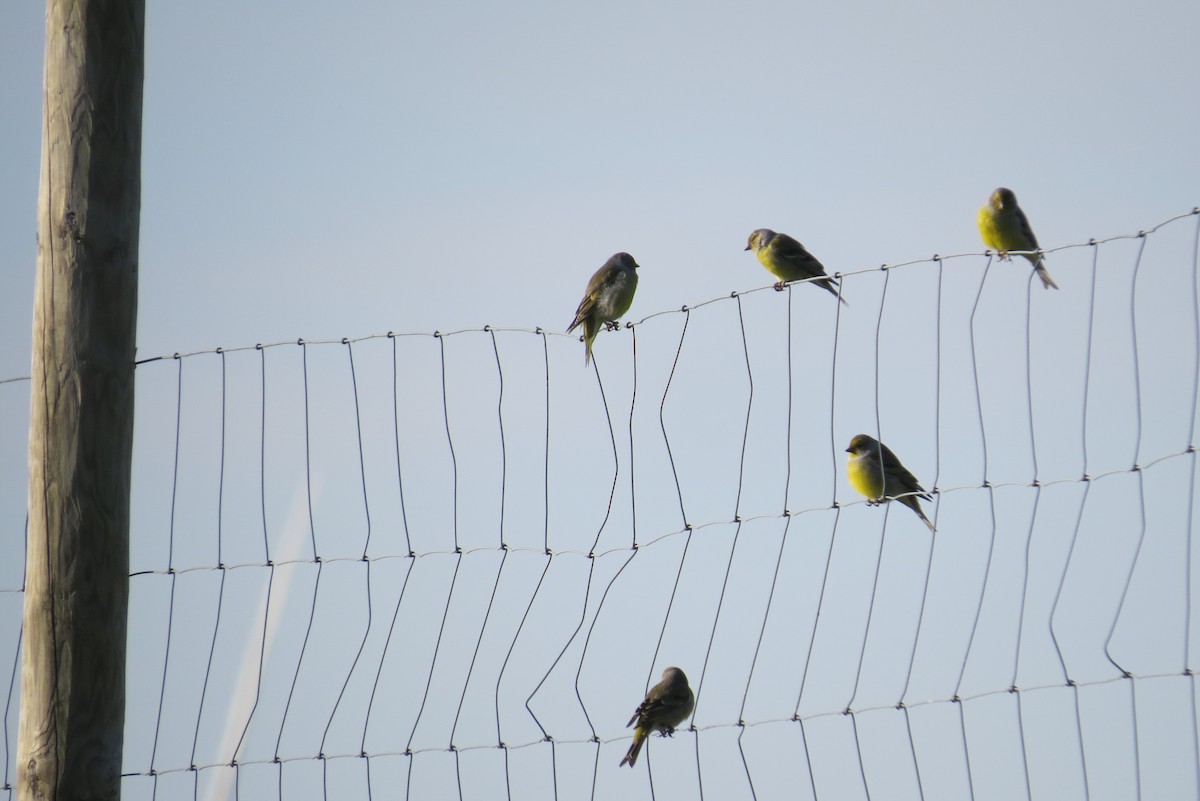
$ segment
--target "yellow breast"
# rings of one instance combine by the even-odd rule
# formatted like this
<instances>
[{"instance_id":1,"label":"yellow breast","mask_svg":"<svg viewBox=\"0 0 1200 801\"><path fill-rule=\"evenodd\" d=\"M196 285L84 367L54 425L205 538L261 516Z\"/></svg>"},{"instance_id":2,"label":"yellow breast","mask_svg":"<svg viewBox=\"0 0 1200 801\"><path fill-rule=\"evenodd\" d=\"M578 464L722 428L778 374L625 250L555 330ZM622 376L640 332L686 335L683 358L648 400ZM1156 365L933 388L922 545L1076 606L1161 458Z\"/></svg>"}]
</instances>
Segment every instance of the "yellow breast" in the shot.
<instances>
[{"instance_id":1,"label":"yellow breast","mask_svg":"<svg viewBox=\"0 0 1200 801\"><path fill-rule=\"evenodd\" d=\"M761 264L773 274L783 280L792 280L798 277L790 266L778 259L769 247L762 247L757 250L756 254Z\"/></svg>"},{"instance_id":2,"label":"yellow breast","mask_svg":"<svg viewBox=\"0 0 1200 801\"><path fill-rule=\"evenodd\" d=\"M885 483L880 464L861 457L852 455L847 461L847 476L852 487L870 500L881 500L885 494Z\"/></svg>"},{"instance_id":3,"label":"yellow breast","mask_svg":"<svg viewBox=\"0 0 1200 801\"><path fill-rule=\"evenodd\" d=\"M1004 250L997 227L995 216L988 205L984 205L979 211L977 217L977 221L982 239L986 247L995 250Z\"/></svg>"}]
</instances>

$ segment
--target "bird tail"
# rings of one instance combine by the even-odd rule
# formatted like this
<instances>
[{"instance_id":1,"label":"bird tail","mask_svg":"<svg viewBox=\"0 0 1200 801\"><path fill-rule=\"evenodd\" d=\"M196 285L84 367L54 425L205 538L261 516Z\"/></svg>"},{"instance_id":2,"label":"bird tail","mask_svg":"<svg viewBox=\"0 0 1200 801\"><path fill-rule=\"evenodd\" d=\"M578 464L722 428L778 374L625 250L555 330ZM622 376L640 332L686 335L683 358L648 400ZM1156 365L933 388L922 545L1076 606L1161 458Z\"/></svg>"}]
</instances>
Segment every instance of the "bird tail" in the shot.
<instances>
[{"instance_id":1,"label":"bird tail","mask_svg":"<svg viewBox=\"0 0 1200 801\"><path fill-rule=\"evenodd\" d=\"M581 321L583 324L583 339L585 346L585 368L590 364L593 343L598 333L600 326L600 322L593 322L591 318Z\"/></svg>"},{"instance_id":2,"label":"bird tail","mask_svg":"<svg viewBox=\"0 0 1200 801\"><path fill-rule=\"evenodd\" d=\"M841 303L848 306L848 303L844 297L840 295L838 283L831 279L825 279L814 282L818 284L835 296L838 297Z\"/></svg>"},{"instance_id":3,"label":"bird tail","mask_svg":"<svg viewBox=\"0 0 1200 801\"><path fill-rule=\"evenodd\" d=\"M936 534L936 530L933 523L928 519L920 505L917 496L913 495L908 495L897 499L914 511L927 526L931 532Z\"/></svg>"},{"instance_id":4,"label":"bird tail","mask_svg":"<svg viewBox=\"0 0 1200 801\"><path fill-rule=\"evenodd\" d=\"M633 741L628 751L618 766L623 766L627 764L632 768L635 764L647 735L646 730L641 727L635 729Z\"/></svg>"},{"instance_id":5,"label":"bird tail","mask_svg":"<svg viewBox=\"0 0 1200 801\"><path fill-rule=\"evenodd\" d=\"M1058 285L1052 279L1043 265L1039 263L1039 265L1035 268L1038 275L1046 289L1059 289Z\"/></svg>"},{"instance_id":6,"label":"bird tail","mask_svg":"<svg viewBox=\"0 0 1200 801\"><path fill-rule=\"evenodd\" d=\"M1033 253L1026 256L1034 266L1035 271L1046 289L1060 289L1049 275L1044 265L1044 260L1040 253Z\"/></svg>"}]
</instances>

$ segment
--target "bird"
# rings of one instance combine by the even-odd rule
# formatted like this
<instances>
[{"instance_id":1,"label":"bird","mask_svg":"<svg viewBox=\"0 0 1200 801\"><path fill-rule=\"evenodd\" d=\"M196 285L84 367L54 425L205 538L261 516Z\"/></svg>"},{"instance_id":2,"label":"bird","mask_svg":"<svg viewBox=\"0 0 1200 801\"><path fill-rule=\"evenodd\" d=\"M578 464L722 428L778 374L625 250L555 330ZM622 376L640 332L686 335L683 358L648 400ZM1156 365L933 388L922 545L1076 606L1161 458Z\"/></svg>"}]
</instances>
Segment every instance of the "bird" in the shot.
<instances>
[{"instance_id":1,"label":"bird","mask_svg":"<svg viewBox=\"0 0 1200 801\"><path fill-rule=\"evenodd\" d=\"M895 499L913 510L933 533L937 533L933 523L927 518L920 505L919 499L931 500L931 496L888 447L867 434L858 434L852 438L846 451L850 454L847 464L847 476L853 488L866 497L869 505L876 505Z\"/></svg>"},{"instance_id":2,"label":"bird","mask_svg":"<svg viewBox=\"0 0 1200 801\"><path fill-rule=\"evenodd\" d=\"M590 362L593 342L602 324L610 331L617 326L616 320L627 312L632 302L638 283L637 270L639 266L629 253L619 252L608 259L592 276L567 332L569 333L582 324L585 347L585 368Z\"/></svg>"},{"instance_id":3,"label":"bird","mask_svg":"<svg viewBox=\"0 0 1200 801\"><path fill-rule=\"evenodd\" d=\"M1001 186L991 194L987 203L979 209L977 221L981 236L986 247L996 250L1000 260L1010 261L1009 251L1037 251L1040 247L1024 212L1020 207L1012 190ZM1036 252L1029 252L1020 254L1030 261L1046 289L1059 287L1049 275L1045 267L1043 254Z\"/></svg>"},{"instance_id":4,"label":"bird","mask_svg":"<svg viewBox=\"0 0 1200 801\"><path fill-rule=\"evenodd\" d=\"M643 701L636 710L626 727L636 725L632 744L618 766L627 764L632 768L635 764L646 738L656 730L663 736L673 735L675 728L690 715L694 707L695 697L681 668L670 666L663 671L661 681L649 689Z\"/></svg>"},{"instance_id":5,"label":"bird","mask_svg":"<svg viewBox=\"0 0 1200 801\"><path fill-rule=\"evenodd\" d=\"M814 278L812 282L840 298L841 302L848 305L845 299L840 297L836 279L829 278L824 267L800 242L788 235L761 227L750 233L745 251L753 250L763 266L780 279L774 286L777 291L782 291L786 282Z\"/></svg>"}]
</instances>

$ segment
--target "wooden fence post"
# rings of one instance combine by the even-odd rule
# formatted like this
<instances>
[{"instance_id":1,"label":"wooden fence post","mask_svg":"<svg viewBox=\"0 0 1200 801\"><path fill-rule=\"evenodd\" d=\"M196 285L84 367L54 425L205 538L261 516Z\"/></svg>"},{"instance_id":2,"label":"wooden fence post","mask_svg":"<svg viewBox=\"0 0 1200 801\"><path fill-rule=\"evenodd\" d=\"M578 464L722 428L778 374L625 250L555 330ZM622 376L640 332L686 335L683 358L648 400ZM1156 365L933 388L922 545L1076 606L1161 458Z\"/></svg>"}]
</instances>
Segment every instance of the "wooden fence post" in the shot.
<instances>
[{"instance_id":1,"label":"wooden fence post","mask_svg":"<svg viewBox=\"0 0 1200 801\"><path fill-rule=\"evenodd\" d=\"M29 517L18 755L18 796L21 801L120 798L128 589L129 492L133 423L140 183L144 0L47 0L43 141L38 213L38 255L33 334L29 468Z\"/></svg>"}]
</instances>

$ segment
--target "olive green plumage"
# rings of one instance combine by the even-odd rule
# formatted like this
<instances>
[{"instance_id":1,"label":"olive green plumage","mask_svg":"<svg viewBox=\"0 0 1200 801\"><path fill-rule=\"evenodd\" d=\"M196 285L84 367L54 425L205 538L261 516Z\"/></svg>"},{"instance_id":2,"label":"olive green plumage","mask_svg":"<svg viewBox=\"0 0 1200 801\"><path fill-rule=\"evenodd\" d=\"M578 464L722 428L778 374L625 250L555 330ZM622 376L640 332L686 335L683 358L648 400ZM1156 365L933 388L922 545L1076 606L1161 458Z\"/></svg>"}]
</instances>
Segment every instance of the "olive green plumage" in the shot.
<instances>
[{"instance_id":1,"label":"olive green plumage","mask_svg":"<svg viewBox=\"0 0 1200 801\"><path fill-rule=\"evenodd\" d=\"M611 257L592 276L568 329L568 333L582 325L585 345L585 367L590 363L593 342L602 325L610 329L616 326L616 320L627 312L633 300L638 281L638 265L628 253L618 252Z\"/></svg>"}]
</instances>

